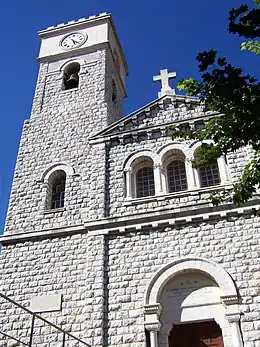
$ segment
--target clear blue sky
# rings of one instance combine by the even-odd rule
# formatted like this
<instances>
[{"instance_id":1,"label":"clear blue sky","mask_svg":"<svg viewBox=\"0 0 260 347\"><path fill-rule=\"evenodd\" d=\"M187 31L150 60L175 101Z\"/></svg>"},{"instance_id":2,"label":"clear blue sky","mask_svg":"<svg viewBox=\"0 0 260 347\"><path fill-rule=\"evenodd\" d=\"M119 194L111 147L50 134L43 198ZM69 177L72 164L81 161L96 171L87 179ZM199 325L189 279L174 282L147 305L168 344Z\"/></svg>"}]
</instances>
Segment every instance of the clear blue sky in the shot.
<instances>
[{"instance_id":1,"label":"clear blue sky","mask_svg":"<svg viewBox=\"0 0 260 347\"><path fill-rule=\"evenodd\" d=\"M158 74L160 69L166 68L170 71L177 71L177 79L171 84L176 85L178 79L182 77L198 77L195 58L197 52L212 48L219 50L222 55L226 55L233 64L244 67L246 71L259 77L259 69L257 69L257 57L239 51L239 39L227 33L227 21L229 8L239 6L243 0L222 0L218 1L202 0L188 0L184 1L170 0L157 1L153 0L79 0L75 1L61 0L10 0L1 2L0 43L1 50L0 59L0 95L1 99L0 136L0 234L3 227L23 121L29 117L38 69L36 58L38 54L39 42L36 31L61 23L104 12L112 13L128 64L130 73L127 82L127 90L128 96L124 103L125 115L156 98L160 85L152 82L152 76Z\"/></svg>"}]
</instances>

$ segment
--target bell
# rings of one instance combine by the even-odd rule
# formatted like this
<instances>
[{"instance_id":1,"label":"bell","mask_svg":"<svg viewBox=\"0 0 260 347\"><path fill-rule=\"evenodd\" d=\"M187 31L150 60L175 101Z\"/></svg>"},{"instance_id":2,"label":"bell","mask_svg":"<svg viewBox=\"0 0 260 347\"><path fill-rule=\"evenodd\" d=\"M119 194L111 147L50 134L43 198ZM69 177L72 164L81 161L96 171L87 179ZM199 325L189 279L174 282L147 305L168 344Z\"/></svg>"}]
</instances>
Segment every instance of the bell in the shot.
<instances>
[{"instance_id":1,"label":"bell","mask_svg":"<svg viewBox=\"0 0 260 347\"><path fill-rule=\"evenodd\" d=\"M72 73L66 82L65 81L66 89L78 88L76 87L78 87L79 79L78 73Z\"/></svg>"}]
</instances>

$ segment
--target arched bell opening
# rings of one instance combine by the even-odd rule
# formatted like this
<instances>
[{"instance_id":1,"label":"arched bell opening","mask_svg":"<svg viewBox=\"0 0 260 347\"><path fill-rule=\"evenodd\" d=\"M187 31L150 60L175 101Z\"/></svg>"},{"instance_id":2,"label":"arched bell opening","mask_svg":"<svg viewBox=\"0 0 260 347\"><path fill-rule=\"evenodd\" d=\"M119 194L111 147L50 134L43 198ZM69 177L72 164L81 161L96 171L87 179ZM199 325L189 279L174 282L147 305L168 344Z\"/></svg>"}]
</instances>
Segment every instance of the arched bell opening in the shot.
<instances>
[{"instance_id":1,"label":"arched bell opening","mask_svg":"<svg viewBox=\"0 0 260 347\"><path fill-rule=\"evenodd\" d=\"M74 62L66 66L65 70L64 68L63 81L63 88L64 90L68 90L78 88L79 82L79 78L80 64L76 62Z\"/></svg>"}]
</instances>

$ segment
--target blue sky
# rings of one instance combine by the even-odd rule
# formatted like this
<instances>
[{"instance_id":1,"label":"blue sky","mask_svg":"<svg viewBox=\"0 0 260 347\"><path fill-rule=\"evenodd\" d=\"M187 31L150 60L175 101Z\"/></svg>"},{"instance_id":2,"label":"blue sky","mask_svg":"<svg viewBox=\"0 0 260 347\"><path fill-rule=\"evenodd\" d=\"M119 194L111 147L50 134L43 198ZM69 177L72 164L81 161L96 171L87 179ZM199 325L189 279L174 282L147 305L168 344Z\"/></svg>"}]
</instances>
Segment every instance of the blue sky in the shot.
<instances>
[{"instance_id":1,"label":"blue sky","mask_svg":"<svg viewBox=\"0 0 260 347\"><path fill-rule=\"evenodd\" d=\"M223 1L195 0L178 1L174 0L157 1L153 0L79 0L75 1L61 0L10 0L1 2L0 43L1 50L0 59L0 95L1 99L0 136L0 233L3 228L12 180L13 173L23 122L30 117L30 111L38 70L36 59L39 48L39 42L36 31L61 23L104 12L112 13L129 67L129 75L127 81L127 90L128 96L124 103L125 115L156 98L160 87L159 83L153 83L152 76L158 74L160 69L166 68L170 71L177 71L177 79L171 83L174 87L180 77L198 77L195 57L197 52L212 48L217 49L221 54L226 56L231 63L244 68L246 72L259 76L256 57L249 53L240 52L239 48L240 40L234 36L227 34L227 21L229 8L239 6L242 1L234 0Z\"/></svg>"}]
</instances>

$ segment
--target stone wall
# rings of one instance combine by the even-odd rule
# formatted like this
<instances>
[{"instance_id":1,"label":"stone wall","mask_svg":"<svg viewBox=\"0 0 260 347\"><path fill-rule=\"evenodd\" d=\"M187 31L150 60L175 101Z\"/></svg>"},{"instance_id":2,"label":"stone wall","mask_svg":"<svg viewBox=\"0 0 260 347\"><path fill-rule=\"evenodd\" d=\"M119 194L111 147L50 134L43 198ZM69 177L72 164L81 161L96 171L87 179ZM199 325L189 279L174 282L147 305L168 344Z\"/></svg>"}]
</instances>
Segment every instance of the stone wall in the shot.
<instances>
[{"instance_id":1,"label":"stone wall","mask_svg":"<svg viewBox=\"0 0 260 347\"><path fill-rule=\"evenodd\" d=\"M144 298L147 287L153 276L161 267L180 257L194 256L213 261L223 267L233 278L241 299L239 309L242 313L241 324L245 347L258 347L260 339L259 331L260 323L260 271L259 236L260 218L249 215L238 217L231 217L199 223L188 223L170 228L155 228L138 232L94 236L79 234L73 236L20 243L3 248L1 259L2 268L1 277L1 291L18 302L28 307L31 298L39 295L62 294L62 311L43 315L50 320L95 346L105 345L114 346L144 346L145 341L144 324ZM8 307L6 314L0 314L1 328L20 336L19 331L26 335L28 325L20 331L17 322L17 315ZM38 330L36 337L41 343L39 347L47 346L39 336L44 328ZM53 332L44 335L46 339L55 339Z\"/></svg>"},{"instance_id":2,"label":"stone wall","mask_svg":"<svg viewBox=\"0 0 260 347\"><path fill-rule=\"evenodd\" d=\"M111 74L111 67L108 66L106 49L79 58L85 64L81 67L79 89L62 90L62 74L60 70L66 61L63 60L41 65L34 100L32 118L25 122L16 165L5 229L5 234L28 232L45 229L61 228L69 226L82 225L81 209L83 208L89 219L104 216L105 192L105 166L106 154L104 146L96 148L89 145L89 136L107 126L111 121L115 121L121 114L120 109L114 114L108 99L111 98L111 90L107 90L112 78L105 77ZM66 188L66 208L62 211L48 211L52 213L45 213L46 195L46 183L40 180L43 173L47 168L60 163L66 163L74 169L75 175L67 177ZM118 105L121 105L120 99L123 95L119 95Z\"/></svg>"},{"instance_id":3,"label":"stone wall","mask_svg":"<svg viewBox=\"0 0 260 347\"><path fill-rule=\"evenodd\" d=\"M193 256L211 260L222 266L232 277L241 297L240 309L242 313L242 329L245 346L258 346L260 339L259 327L260 323L260 309L259 302L260 298L259 243L259 231L260 221L258 217L249 217L223 219L205 223L185 225L165 230L150 230L146 232L133 233L111 236L109 246L109 327L109 344L114 346L132 344L137 347L144 341L143 320L143 308L145 292L152 277L162 266L181 257Z\"/></svg>"},{"instance_id":4,"label":"stone wall","mask_svg":"<svg viewBox=\"0 0 260 347\"><path fill-rule=\"evenodd\" d=\"M40 314L45 318L92 345L102 345L103 337L103 306L104 290L103 286L104 260L104 236L92 237L79 234L69 237L48 239L40 241L20 243L2 248L1 259L1 282L0 291L20 304L30 309L30 300L36 296L57 294L62 295L61 311ZM30 315L10 304L6 300L0 299L0 330L22 340L24 342L28 342L30 329L31 319ZM57 334L56 330L37 319L33 343L40 347L47 346L57 346L62 339L62 334ZM4 339L0 338L0 347L5 346ZM13 342L10 338L8 346L12 346Z\"/></svg>"}]
</instances>

